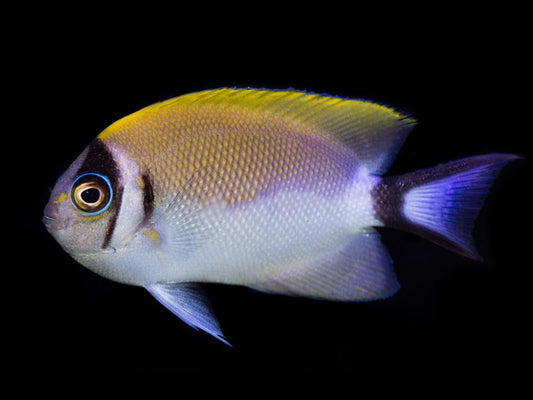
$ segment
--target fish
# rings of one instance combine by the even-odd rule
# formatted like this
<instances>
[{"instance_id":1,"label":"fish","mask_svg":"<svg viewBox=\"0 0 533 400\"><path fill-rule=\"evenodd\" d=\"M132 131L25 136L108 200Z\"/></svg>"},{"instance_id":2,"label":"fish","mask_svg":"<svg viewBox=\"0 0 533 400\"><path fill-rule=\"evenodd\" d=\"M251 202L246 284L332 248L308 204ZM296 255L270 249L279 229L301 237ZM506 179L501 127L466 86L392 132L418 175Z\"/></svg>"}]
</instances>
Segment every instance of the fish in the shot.
<instances>
[{"instance_id":1,"label":"fish","mask_svg":"<svg viewBox=\"0 0 533 400\"><path fill-rule=\"evenodd\" d=\"M521 156L503 153L477 155L392 177L385 174L417 120L412 116L377 102L299 91L244 88L221 88L186 94L148 106L121 119L102 131L57 180L44 211L43 221L48 232L73 259L103 277L126 284L140 286L185 323L230 345L222 331L204 287L211 283L242 286L267 293L336 301L368 301L388 298L400 290L392 259L375 228L388 227L414 233L461 255L480 261L472 233L477 215L495 178L506 164Z\"/></svg>"}]
</instances>

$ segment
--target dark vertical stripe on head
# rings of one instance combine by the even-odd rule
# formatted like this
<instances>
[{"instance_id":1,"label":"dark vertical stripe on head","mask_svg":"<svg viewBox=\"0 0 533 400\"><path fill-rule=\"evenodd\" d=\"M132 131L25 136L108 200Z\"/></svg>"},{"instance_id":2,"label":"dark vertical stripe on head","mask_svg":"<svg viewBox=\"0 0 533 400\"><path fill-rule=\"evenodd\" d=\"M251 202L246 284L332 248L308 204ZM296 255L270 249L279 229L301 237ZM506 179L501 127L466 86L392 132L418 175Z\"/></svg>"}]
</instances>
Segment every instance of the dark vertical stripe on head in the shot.
<instances>
[{"instance_id":1,"label":"dark vertical stripe on head","mask_svg":"<svg viewBox=\"0 0 533 400\"><path fill-rule=\"evenodd\" d=\"M102 244L102 250L108 247L110 243L117 221L120 210L123 192L123 187L121 186L115 190L115 201L114 205L109 221L106 231L106 235Z\"/></svg>"},{"instance_id":2,"label":"dark vertical stripe on head","mask_svg":"<svg viewBox=\"0 0 533 400\"><path fill-rule=\"evenodd\" d=\"M148 174L142 175L143 185L143 199L144 215L144 219L143 223L146 223L151 217L153 213L154 203L154 199L153 188Z\"/></svg>"},{"instance_id":3,"label":"dark vertical stripe on head","mask_svg":"<svg viewBox=\"0 0 533 400\"><path fill-rule=\"evenodd\" d=\"M96 138L89 146L89 149L86 157L78 172L78 176L85 173L98 173L107 177L110 181L113 188L117 187L119 182L120 174L117 163L116 163L107 147L100 139Z\"/></svg>"},{"instance_id":4,"label":"dark vertical stripe on head","mask_svg":"<svg viewBox=\"0 0 533 400\"><path fill-rule=\"evenodd\" d=\"M109 179L113 193L113 200L109 210L110 214L105 236L102 245L102 249L107 248L110 244L117 221L121 205L123 192L123 188L120 184L120 172L117 164L108 148L100 139L96 138L89 146L87 155L83 163L78 171L78 175L89 173L97 173L105 176Z\"/></svg>"}]
</instances>

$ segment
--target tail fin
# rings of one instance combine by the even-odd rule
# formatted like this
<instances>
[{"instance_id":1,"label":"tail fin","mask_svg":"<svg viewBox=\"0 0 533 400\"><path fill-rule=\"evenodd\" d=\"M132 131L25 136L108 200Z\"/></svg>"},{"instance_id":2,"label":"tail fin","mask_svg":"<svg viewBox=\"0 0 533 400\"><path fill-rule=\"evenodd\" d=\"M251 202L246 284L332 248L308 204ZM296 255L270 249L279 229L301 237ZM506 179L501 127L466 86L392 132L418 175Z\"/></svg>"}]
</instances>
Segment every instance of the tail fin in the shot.
<instances>
[{"instance_id":1,"label":"tail fin","mask_svg":"<svg viewBox=\"0 0 533 400\"><path fill-rule=\"evenodd\" d=\"M385 177L374 190L373 196L377 215L384 224L418 234L464 256L479 260L482 260L475 247L472 235L474 223L492 183L505 164L522 157L508 154L488 154L454 161L434 167L395 177Z\"/></svg>"}]
</instances>

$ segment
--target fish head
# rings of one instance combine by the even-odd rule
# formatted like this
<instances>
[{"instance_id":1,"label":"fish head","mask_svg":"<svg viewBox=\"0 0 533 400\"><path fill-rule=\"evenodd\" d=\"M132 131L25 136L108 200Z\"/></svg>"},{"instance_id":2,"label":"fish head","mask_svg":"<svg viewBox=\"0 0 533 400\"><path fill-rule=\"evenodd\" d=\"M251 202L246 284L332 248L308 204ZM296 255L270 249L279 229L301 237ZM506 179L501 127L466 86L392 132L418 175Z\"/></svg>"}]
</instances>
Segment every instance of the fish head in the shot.
<instances>
[{"instance_id":1,"label":"fish head","mask_svg":"<svg viewBox=\"0 0 533 400\"><path fill-rule=\"evenodd\" d=\"M79 261L90 255L91 263L102 264L102 260L116 252L138 228L144 217L142 188L139 184L136 165L122 165L123 156L97 138L93 143L89 145L60 177L53 188L48 202L44 210L43 222L48 231L63 248L66 252ZM94 267L81 263L93 270L99 266Z\"/></svg>"},{"instance_id":2,"label":"fish head","mask_svg":"<svg viewBox=\"0 0 533 400\"><path fill-rule=\"evenodd\" d=\"M101 250L106 227L109 223L111 217L109 209L113 200L113 193L114 189L106 175L97 173L80 173L80 168L87 157L88 149L86 149L58 179L52 191L48 202L44 210L43 222L48 231L69 254L76 253L94 253Z\"/></svg>"}]
</instances>

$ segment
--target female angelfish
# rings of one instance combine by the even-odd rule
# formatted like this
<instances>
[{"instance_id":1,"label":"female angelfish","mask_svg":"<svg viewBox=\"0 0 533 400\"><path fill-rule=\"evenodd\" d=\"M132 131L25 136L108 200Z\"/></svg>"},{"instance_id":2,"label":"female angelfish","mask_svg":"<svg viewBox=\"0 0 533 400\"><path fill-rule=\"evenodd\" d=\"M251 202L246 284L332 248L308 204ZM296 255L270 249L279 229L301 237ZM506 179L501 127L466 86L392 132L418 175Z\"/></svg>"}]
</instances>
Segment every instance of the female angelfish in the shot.
<instances>
[{"instance_id":1,"label":"female angelfish","mask_svg":"<svg viewBox=\"0 0 533 400\"><path fill-rule=\"evenodd\" d=\"M471 236L473 223L493 179L506 163L518 157L510 154L490 154L468 158L400 176L382 177L416 120L384 106L368 102L293 91L241 89L218 89L189 94L144 108L112 124L93 141L58 180L45 209L43 221L51 234L74 259L97 273L114 280L143 287L182 320L226 342L201 288L202 281L241 285L267 292L343 301L379 299L394 294L399 288L390 257L373 227L389 226L417 233L467 257L478 258Z\"/></svg>"}]
</instances>

